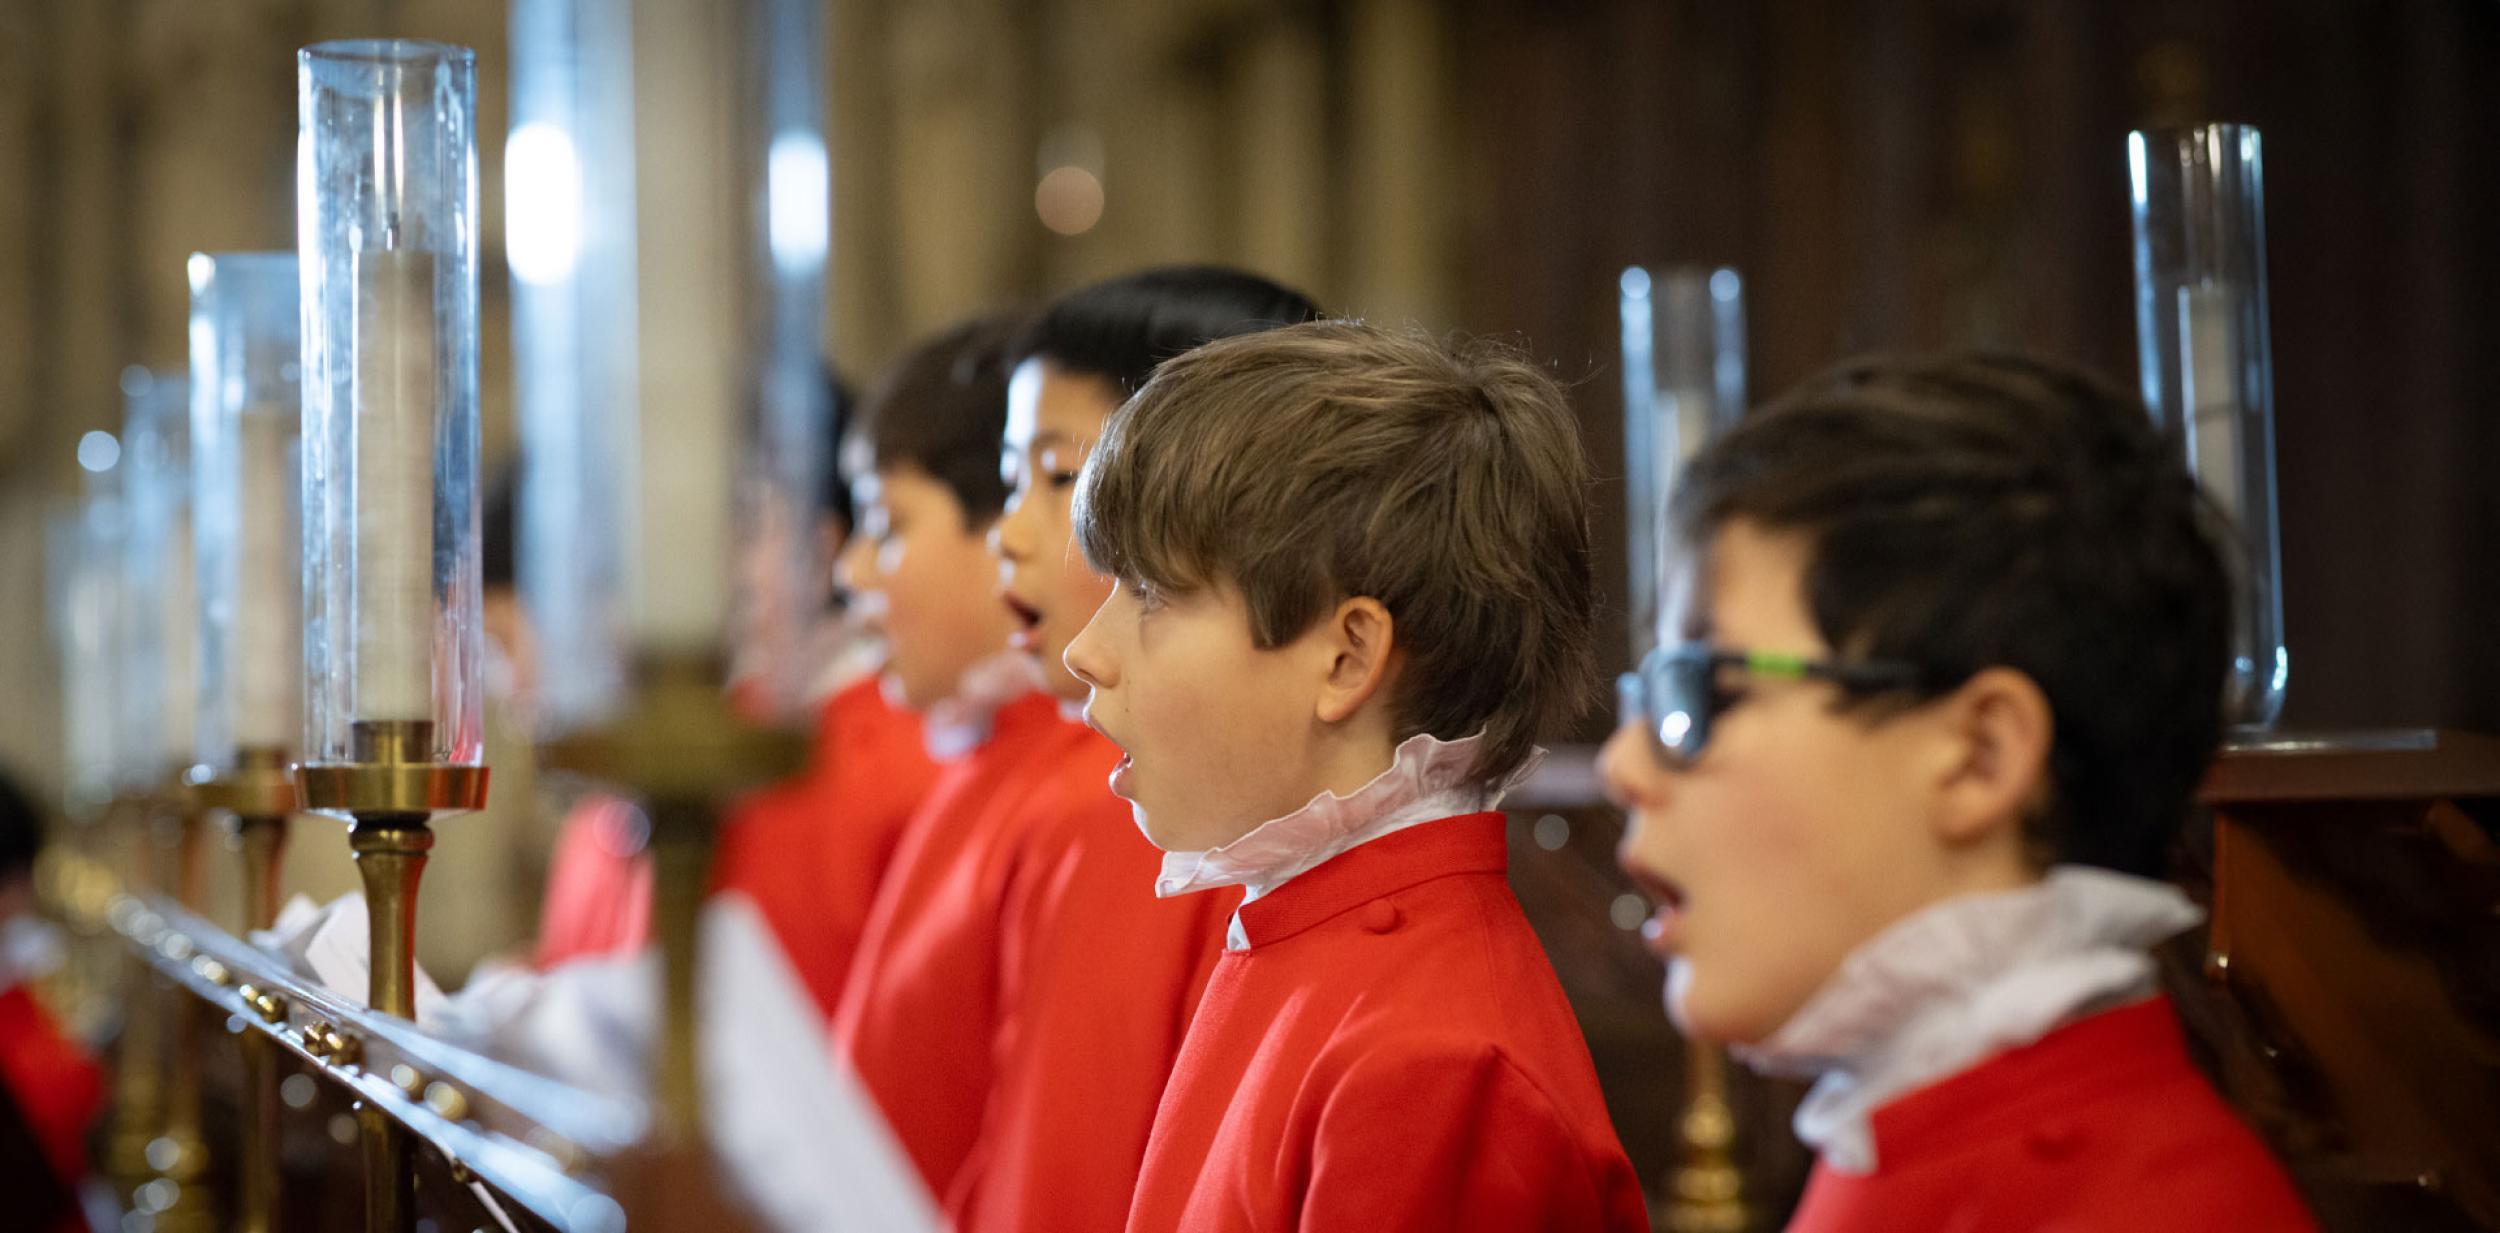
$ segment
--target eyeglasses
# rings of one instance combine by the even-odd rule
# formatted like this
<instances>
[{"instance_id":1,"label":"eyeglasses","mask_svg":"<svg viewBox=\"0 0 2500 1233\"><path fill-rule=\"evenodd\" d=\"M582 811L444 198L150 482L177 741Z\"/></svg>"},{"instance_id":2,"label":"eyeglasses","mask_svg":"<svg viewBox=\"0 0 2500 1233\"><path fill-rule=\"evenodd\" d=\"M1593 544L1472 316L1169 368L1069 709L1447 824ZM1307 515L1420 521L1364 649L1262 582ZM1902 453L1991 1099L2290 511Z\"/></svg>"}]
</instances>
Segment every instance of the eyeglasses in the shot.
<instances>
[{"instance_id":1,"label":"eyeglasses","mask_svg":"<svg viewBox=\"0 0 2500 1233\"><path fill-rule=\"evenodd\" d=\"M1636 670L1618 679L1619 716L1623 723L1637 722L1651 742L1652 753L1663 766L1681 769L1700 757L1715 720L1738 700L1737 692L1721 686L1730 673L1775 680L1823 680L1854 694L1872 694L1919 688L1930 675L1916 665L1901 661L1846 662L1778 652L1723 649L1704 642L1662 646L1646 655Z\"/></svg>"}]
</instances>

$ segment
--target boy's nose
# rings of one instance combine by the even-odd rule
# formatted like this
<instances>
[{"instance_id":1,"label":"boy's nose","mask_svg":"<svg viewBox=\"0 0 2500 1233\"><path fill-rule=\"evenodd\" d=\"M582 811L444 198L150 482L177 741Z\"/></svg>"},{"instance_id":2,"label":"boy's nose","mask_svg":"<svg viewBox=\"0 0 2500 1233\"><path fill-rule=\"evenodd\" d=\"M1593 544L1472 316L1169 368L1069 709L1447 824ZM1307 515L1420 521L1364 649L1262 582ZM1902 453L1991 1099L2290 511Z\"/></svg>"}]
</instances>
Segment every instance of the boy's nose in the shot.
<instances>
[{"instance_id":1,"label":"boy's nose","mask_svg":"<svg viewBox=\"0 0 2500 1233\"><path fill-rule=\"evenodd\" d=\"M1637 724L1628 722L1620 725L1601 747L1597 767L1607 798L1637 823L1638 815L1662 807L1669 787L1670 774L1651 754Z\"/></svg>"},{"instance_id":2,"label":"boy's nose","mask_svg":"<svg viewBox=\"0 0 2500 1233\"><path fill-rule=\"evenodd\" d=\"M1117 684L1115 662L1106 654L1096 630L1100 615L1099 609L1071 642L1063 654L1063 663L1069 672L1092 689L1101 690Z\"/></svg>"},{"instance_id":3,"label":"boy's nose","mask_svg":"<svg viewBox=\"0 0 2500 1233\"><path fill-rule=\"evenodd\" d=\"M844 591L858 591L866 588L872 579L876 548L867 536L855 533L844 544L834 559L833 580L836 587Z\"/></svg>"},{"instance_id":4,"label":"boy's nose","mask_svg":"<svg viewBox=\"0 0 2500 1233\"><path fill-rule=\"evenodd\" d=\"M1000 517L992 523L987 538L987 546L992 554L1010 562L1019 562L1028 558L1022 503L1011 498Z\"/></svg>"}]
</instances>

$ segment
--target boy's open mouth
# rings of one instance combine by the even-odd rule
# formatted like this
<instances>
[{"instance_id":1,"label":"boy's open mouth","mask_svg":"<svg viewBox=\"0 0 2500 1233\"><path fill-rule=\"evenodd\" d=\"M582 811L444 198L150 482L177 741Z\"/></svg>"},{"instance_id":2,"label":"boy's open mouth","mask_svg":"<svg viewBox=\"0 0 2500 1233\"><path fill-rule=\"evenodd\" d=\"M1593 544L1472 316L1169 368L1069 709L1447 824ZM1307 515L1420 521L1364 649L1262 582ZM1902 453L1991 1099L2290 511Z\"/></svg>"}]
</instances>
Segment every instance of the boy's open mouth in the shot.
<instances>
[{"instance_id":1,"label":"boy's open mouth","mask_svg":"<svg viewBox=\"0 0 2500 1233\"><path fill-rule=\"evenodd\" d=\"M1680 884L1648 870L1634 869L1630 874L1655 906L1652 914L1642 925L1640 930L1645 946L1661 958L1672 957L1680 947L1686 895Z\"/></svg>"},{"instance_id":2,"label":"boy's open mouth","mask_svg":"<svg viewBox=\"0 0 2500 1233\"><path fill-rule=\"evenodd\" d=\"M1015 649L1028 652L1038 652L1038 628L1044 616L1041 611L1011 592L1002 592L1002 600L1019 623L1019 628L1011 632L1008 643Z\"/></svg>"}]
</instances>

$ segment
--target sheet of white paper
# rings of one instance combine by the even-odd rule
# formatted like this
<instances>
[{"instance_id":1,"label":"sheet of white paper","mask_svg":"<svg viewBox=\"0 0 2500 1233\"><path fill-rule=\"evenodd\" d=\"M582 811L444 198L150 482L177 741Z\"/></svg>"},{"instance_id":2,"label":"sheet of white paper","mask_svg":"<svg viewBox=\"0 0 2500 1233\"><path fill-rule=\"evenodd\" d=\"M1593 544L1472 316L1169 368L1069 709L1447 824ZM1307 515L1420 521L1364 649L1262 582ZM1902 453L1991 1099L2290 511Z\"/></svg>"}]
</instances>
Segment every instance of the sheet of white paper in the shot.
<instances>
[{"instance_id":1,"label":"sheet of white paper","mask_svg":"<svg viewBox=\"0 0 2500 1233\"><path fill-rule=\"evenodd\" d=\"M769 1227L789 1233L933 1233L940 1224L935 1204L858 1077L837 1061L817 1012L760 915L743 896L718 895L705 908L701 934L702 1078L713 1151L730 1185ZM572 962L543 973L503 970L473 981L427 1026L453 1040L580 1087L638 1100L647 1098L658 962L647 954Z\"/></svg>"},{"instance_id":2,"label":"sheet of white paper","mask_svg":"<svg viewBox=\"0 0 2500 1233\"><path fill-rule=\"evenodd\" d=\"M369 1002L369 938L367 914L362 892L349 892L317 908L299 894L285 904L270 930L252 933L251 942L286 957L298 973L361 1005ZM420 965L414 971L416 1021L422 1025L441 1012L445 999L439 987Z\"/></svg>"}]
</instances>

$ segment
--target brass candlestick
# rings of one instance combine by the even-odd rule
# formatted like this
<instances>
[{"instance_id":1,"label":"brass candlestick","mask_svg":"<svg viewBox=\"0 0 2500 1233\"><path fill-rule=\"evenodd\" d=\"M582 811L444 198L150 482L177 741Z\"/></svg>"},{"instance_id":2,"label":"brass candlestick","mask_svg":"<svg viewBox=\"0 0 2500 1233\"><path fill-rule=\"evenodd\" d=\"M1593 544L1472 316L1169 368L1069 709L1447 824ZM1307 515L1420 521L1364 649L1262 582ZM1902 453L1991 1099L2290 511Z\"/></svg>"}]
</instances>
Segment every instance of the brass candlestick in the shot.
<instances>
[{"instance_id":1,"label":"brass candlestick","mask_svg":"<svg viewBox=\"0 0 2500 1233\"><path fill-rule=\"evenodd\" d=\"M806 742L797 734L754 727L734 712L722 690L720 665L703 656L649 658L638 666L636 691L628 711L613 723L542 746L545 763L618 785L644 802L651 825L649 847L654 869L654 939L662 955L662 997L654 1075L661 1135L679 1144L700 1143L701 1119L696 1032L696 938L701 906L706 895L720 802L736 789L787 774L802 762Z\"/></svg>"},{"instance_id":2,"label":"brass candlestick","mask_svg":"<svg viewBox=\"0 0 2500 1233\"><path fill-rule=\"evenodd\" d=\"M244 935L273 927L279 903L279 870L297 798L289 759L283 749L248 748L237 751L232 770L196 786L202 806L231 813L241 862L243 899L240 923ZM278 1046L261 1033L245 1033L241 1040L245 1103L237 1182L236 1224L241 1233L275 1233L279 1143Z\"/></svg>"},{"instance_id":3,"label":"brass candlestick","mask_svg":"<svg viewBox=\"0 0 2500 1233\"><path fill-rule=\"evenodd\" d=\"M121 1021L115 1045L113 1117L105 1148L105 1166L120 1191L127 1197L153 1176L147 1150L157 1138L166 1118L164 1014L165 1006L160 983L146 957L127 949L123 956ZM165 884L161 845L155 836L157 811L150 794L126 793L108 807L106 818L125 886L138 893ZM134 897L117 898L107 912L119 920L144 910Z\"/></svg>"},{"instance_id":4,"label":"brass candlestick","mask_svg":"<svg viewBox=\"0 0 2500 1233\"><path fill-rule=\"evenodd\" d=\"M484 804L488 773L484 766L450 765L430 761L433 723L421 720L359 721L352 728L354 761L297 767L296 785L303 808L351 817L350 842L366 894L369 937L368 1005L378 1011L412 1021L415 1015L413 939L419 882L433 839L429 821L435 814L474 811ZM399 1233L413 1227L413 1178L406 1137L379 1108L368 1102L358 1112L367 1171L367 1225L371 1233Z\"/></svg>"},{"instance_id":5,"label":"brass candlestick","mask_svg":"<svg viewBox=\"0 0 2500 1233\"><path fill-rule=\"evenodd\" d=\"M203 1061L212 1030L210 1008L199 999L176 993L176 1032L168 1070L166 1117L163 1134L145 1149L158 1178L170 1184L169 1203L156 1213L154 1228L162 1233L204 1233L213 1226L213 1205L206 1183L208 1155L203 1129ZM204 811L185 783L176 783L162 799L176 826L174 885L178 902L193 912L203 910L203 833L206 823Z\"/></svg>"},{"instance_id":6,"label":"brass candlestick","mask_svg":"<svg viewBox=\"0 0 2500 1233\"><path fill-rule=\"evenodd\" d=\"M1673 1233L1743 1233L1750 1223L1742 1195L1742 1177L1732 1157L1736 1126L1726 1093L1725 1054L1717 1045L1689 1039L1685 1043L1688 1097L1678 1121L1678 1162L1670 1178L1665 1227Z\"/></svg>"}]
</instances>

